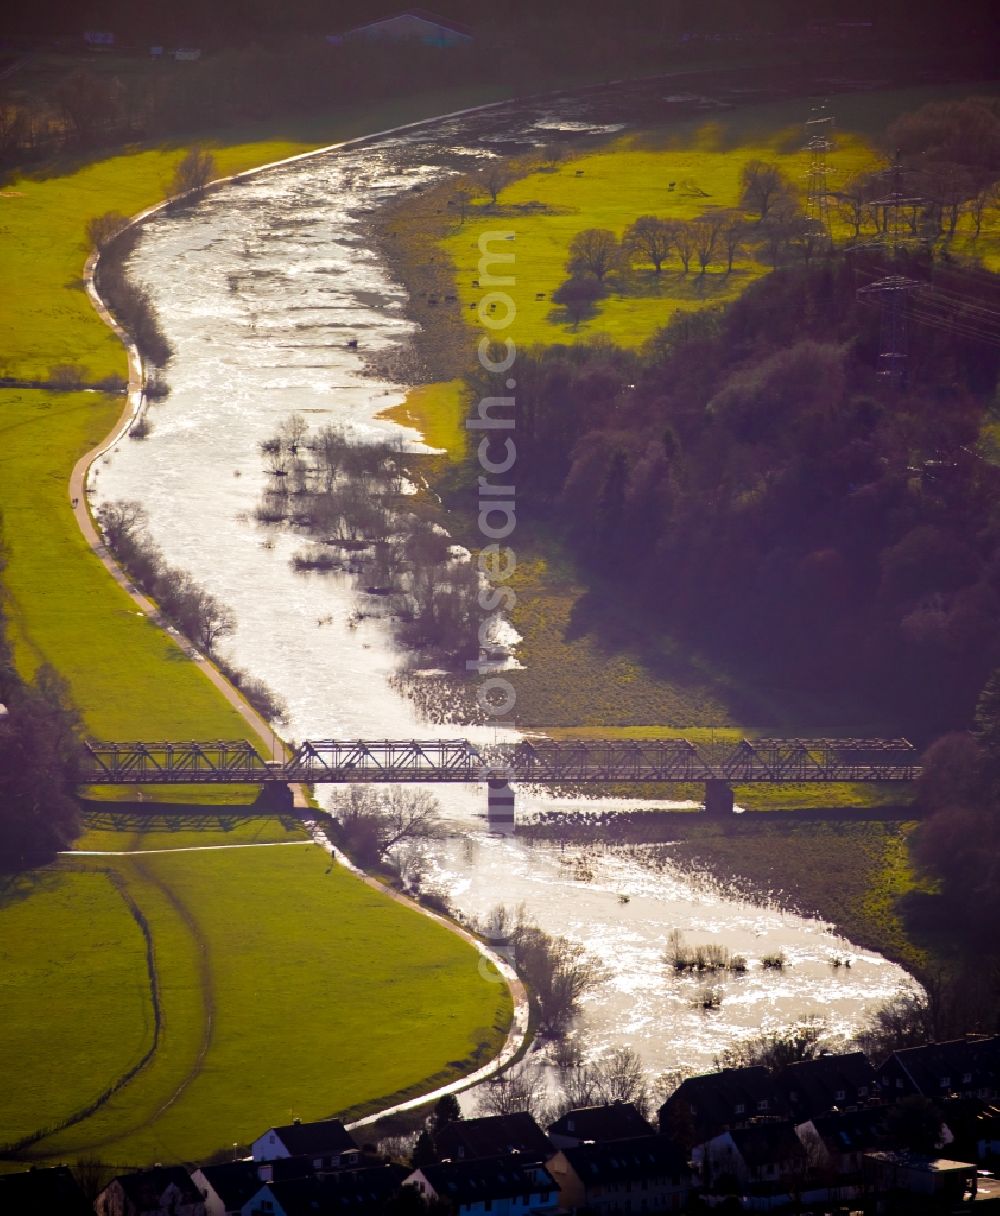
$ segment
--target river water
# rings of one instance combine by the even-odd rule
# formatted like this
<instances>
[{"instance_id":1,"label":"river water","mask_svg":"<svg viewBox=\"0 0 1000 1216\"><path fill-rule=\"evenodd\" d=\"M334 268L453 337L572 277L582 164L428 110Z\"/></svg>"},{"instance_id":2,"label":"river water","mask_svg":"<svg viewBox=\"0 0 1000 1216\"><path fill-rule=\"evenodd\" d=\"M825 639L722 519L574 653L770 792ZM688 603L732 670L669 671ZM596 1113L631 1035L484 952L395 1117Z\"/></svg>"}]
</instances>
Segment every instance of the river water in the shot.
<instances>
[{"instance_id":1,"label":"river water","mask_svg":"<svg viewBox=\"0 0 1000 1216\"><path fill-rule=\"evenodd\" d=\"M598 95L496 109L379 137L259 173L215 190L191 211L159 214L145 225L129 271L149 291L175 353L168 370L169 397L151 407L152 434L144 442L123 441L93 468L90 491L95 502L138 498L148 512L150 533L166 558L231 607L239 625L222 649L233 662L263 679L289 703L287 738L455 737L457 727L419 721L415 707L389 683L401 660L383 622L353 620L357 593L343 575L293 573L289 559L303 541L289 530L258 529L252 513L266 481L259 446L293 410L315 427L342 424L360 440L401 433L410 447L419 447L418 437L374 415L403 399L406 387L367 375L365 359L401 346L412 331L404 291L366 244L366 224L380 203L500 151L605 132L646 117L657 94L647 86L627 96ZM709 1070L718 1051L741 1037L818 1015L835 1034L849 1035L872 1009L912 982L901 968L842 939L821 922L735 900L669 862L653 866L638 852L567 849L492 837L484 830L485 790L447 786L439 793L450 835L431 849L430 877L465 916L483 916L499 902L520 906L544 928L580 943L604 962L607 976L586 999L575 1037L588 1057L623 1044L637 1049L651 1074L670 1069ZM690 945L718 943L750 960L747 974L710 983L722 999L718 1009L701 1009L705 980L675 977L662 959L673 929ZM543 794L519 791L519 813L549 803ZM788 958L781 973L761 968L761 955L780 951ZM492 741L493 729L479 727L462 733ZM851 958L851 968L833 967L833 958Z\"/></svg>"}]
</instances>

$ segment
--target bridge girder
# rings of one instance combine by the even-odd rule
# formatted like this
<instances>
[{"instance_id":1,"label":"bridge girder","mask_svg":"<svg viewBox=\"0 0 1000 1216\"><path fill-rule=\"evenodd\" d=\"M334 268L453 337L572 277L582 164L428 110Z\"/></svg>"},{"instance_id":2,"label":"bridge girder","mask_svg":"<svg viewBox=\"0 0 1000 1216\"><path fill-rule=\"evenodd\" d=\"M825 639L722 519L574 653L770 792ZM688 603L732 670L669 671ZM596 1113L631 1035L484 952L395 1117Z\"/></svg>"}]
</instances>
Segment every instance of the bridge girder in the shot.
<instances>
[{"instance_id":1,"label":"bridge girder","mask_svg":"<svg viewBox=\"0 0 1000 1216\"><path fill-rule=\"evenodd\" d=\"M744 739L737 742L698 743L681 738L649 740L534 740L479 746L467 740L324 740L303 742L285 761L266 762L248 741L89 743L81 784L366 783L424 782L467 783L500 780L531 784L650 783L743 783L912 781L919 773L919 757L906 739Z\"/></svg>"}]
</instances>

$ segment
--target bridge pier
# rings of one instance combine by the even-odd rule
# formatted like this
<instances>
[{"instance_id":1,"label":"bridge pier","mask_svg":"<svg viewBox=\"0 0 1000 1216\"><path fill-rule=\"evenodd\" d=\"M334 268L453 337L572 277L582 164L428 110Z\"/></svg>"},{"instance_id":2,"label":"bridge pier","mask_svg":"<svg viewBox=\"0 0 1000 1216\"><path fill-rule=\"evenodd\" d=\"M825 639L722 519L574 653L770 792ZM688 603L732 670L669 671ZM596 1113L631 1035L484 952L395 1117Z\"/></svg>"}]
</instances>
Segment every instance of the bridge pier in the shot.
<instances>
[{"instance_id":1,"label":"bridge pier","mask_svg":"<svg viewBox=\"0 0 1000 1216\"><path fill-rule=\"evenodd\" d=\"M710 780L705 782L705 792L704 809L707 814L731 814L734 809L734 794L732 789L725 780Z\"/></svg>"},{"instance_id":2,"label":"bridge pier","mask_svg":"<svg viewBox=\"0 0 1000 1216\"><path fill-rule=\"evenodd\" d=\"M287 784L274 782L268 782L262 785L253 805L255 810L262 811L269 811L278 814L291 813L294 808L294 794L291 786Z\"/></svg>"},{"instance_id":3,"label":"bridge pier","mask_svg":"<svg viewBox=\"0 0 1000 1216\"><path fill-rule=\"evenodd\" d=\"M513 789L506 780L488 780L488 803L487 818L489 831L511 836L515 831L515 797Z\"/></svg>"}]
</instances>

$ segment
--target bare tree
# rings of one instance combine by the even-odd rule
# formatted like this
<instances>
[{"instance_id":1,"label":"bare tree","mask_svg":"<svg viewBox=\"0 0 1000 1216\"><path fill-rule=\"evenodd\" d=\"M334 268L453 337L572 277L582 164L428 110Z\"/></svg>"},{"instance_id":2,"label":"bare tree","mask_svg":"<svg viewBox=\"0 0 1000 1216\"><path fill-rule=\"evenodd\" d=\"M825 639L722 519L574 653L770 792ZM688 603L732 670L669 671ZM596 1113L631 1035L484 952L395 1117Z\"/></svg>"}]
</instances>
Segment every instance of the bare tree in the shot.
<instances>
[{"instance_id":1,"label":"bare tree","mask_svg":"<svg viewBox=\"0 0 1000 1216\"><path fill-rule=\"evenodd\" d=\"M477 178L489 195L492 204L496 205L499 194L513 179L514 171L507 161L496 158L489 161L477 174Z\"/></svg>"},{"instance_id":2,"label":"bare tree","mask_svg":"<svg viewBox=\"0 0 1000 1216\"><path fill-rule=\"evenodd\" d=\"M697 237L695 225L688 221L679 221L673 225L672 236L672 244L681 261L684 274L688 274L691 260L697 248Z\"/></svg>"},{"instance_id":3,"label":"bare tree","mask_svg":"<svg viewBox=\"0 0 1000 1216\"><path fill-rule=\"evenodd\" d=\"M115 500L101 505L96 512L99 526L110 548L116 552L125 545L133 543L144 530L147 523L147 515L141 504L134 500Z\"/></svg>"},{"instance_id":4,"label":"bare tree","mask_svg":"<svg viewBox=\"0 0 1000 1216\"><path fill-rule=\"evenodd\" d=\"M761 220L766 219L774 203L784 195L791 196L793 192L791 184L776 164L755 159L745 163L741 173L741 203L746 209L758 214Z\"/></svg>"},{"instance_id":5,"label":"bare tree","mask_svg":"<svg viewBox=\"0 0 1000 1216\"><path fill-rule=\"evenodd\" d=\"M707 212L694 222L692 230L700 270L703 275L714 257L718 241L725 222L723 215L719 212Z\"/></svg>"},{"instance_id":6,"label":"bare tree","mask_svg":"<svg viewBox=\"0 0 1000 1216\"><path fill-rule=\"evenodd\" d=\"M525 1111L533 1116L540 1114L544 1095L544 1076L542 1066L535 1061L525 1061L486 1082L481 1091L478 1105L481 1112L486 1115L505 1115Z\"/></svg>"},{"instance_id":7,"label":"bare tree","mask_svg":"<svg viewBox=\"0 0 1000 1216\"><path fill-rule=\"evenodd\" d=\"M556 1106L553 1117L557 1117L571 1110L590 1105L631 1102L644 1117L648 1117L652 1103L652 1095L639 1055L628 1046L615 1049L605 1057L589 1064L579 1064L563 1070L560 1079L562 1095Z\"/></svg>"},{"instance_id":8,"label":"bare tree","mask_svg":"<svg viewBox=\"0 0 1000 1216\"><path fill-rule=\"evenodd\" d=\"M216 175L216 164L214 156L205 150L198 147L192 147L177 165L170 189L171 195L200 195L208 184Z\"/></svg>"},{"instance_id":9,"label":"bare tree","mask_svg":"<svg viewBox=\"0 0 1000 1216\"><path fill-rule=\"evenodd\" d=\"M128 218L118 211L108 211L99 216L92 217L87 223L86 228L88 243L95 249L102 249L128 225Z\"/></svg>"},{"instance_id":10,"label":"bare tree","mask_svg":"<svg viewBox=\"0 0 1000 1216\"><path fill-rule=\"evenodd\" d=\"M538 1008L542 1029L553 1038L561 1037L568 1029L578 1010L581 997L595 986L604 976L604 969L598 960L588 955L581 946L566 939L550 936L535 925L520 922L513 935L517 971L524 977Z\"/></svg>"},{"instance_id":11,"label":"bare tree","mask_svg":"<svg viewBox=\"0 0 1000 1216\"><path fill-rule=\"evenodd\" d=\"M412 790L399 786L383 789L352 785L347 793L339 795L335 803L334 812L339 821L345 844L363 863L381 862L391 850L405 841L432 838L439 830L440 809L437 800L425 790Z\"/></svg>"},{"instance_id":12,"label":"bare tree","mask_svg":"<svg viewBox=\"0 0 1000 1216\"><path fill-rule=\"evenodd\" d=\"M723 249L725 253L727 273L732 273L735 259L744 252L747 233L747 225L741 214L734 210L725 210L719 213L722 218L719 234Z\"/></svg>"},{"instance_id":13,"label":"bare tree","mask_svg":"<svg viewBox=\"0 0 1000 1216\"><path fill-rule=\"evenodd\" d=\"M624 234L622 242L624 248L633 261L651 262L657 275L661 273L663 263L669 255L672 244L672 222L650 215L640 217L630 225Z\"/></svg>"},{"instance_id":14,"label":"bare tree","mask_svg":"<svg viewBox=\"0 0 1000 1216\"><path fill-rule=\"evenodd\" d=\"M447 204L458 214L460 226L464 223L472 206L475 193L470 183L465 179L459 179L452 188Z\"/></svg>"},{"instance_id":15,"label":"bare tree","mask_svg":"<svg viewBox=\"0 0 1000 1216\"><path fill-rule=\"evenodd\" d=\"M577 233L570 244L567 268L572 275L591 274L601 284L607 274L619 266L621 259L621 247L615 233L608 229L592 228Z\"/></svg>"}]
</instances>

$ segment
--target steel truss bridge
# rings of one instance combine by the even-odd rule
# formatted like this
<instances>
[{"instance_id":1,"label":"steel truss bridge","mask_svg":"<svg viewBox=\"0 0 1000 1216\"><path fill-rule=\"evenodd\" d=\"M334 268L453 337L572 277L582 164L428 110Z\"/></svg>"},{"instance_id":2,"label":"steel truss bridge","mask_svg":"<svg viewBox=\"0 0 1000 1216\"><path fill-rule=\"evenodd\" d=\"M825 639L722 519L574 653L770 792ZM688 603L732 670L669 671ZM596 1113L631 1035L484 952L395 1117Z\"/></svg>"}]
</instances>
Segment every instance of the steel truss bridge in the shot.
<instances>
[{"instance_id":1,"label":"steel truss bridge","mask_svg":"<svg viewBox=\"0 0 1000 1216\"><path fill-rule=\"evenodd\" d=\"M682 737L650 740L533 740L479 746L466 740L332 740L304 742L281 761L265 760L248 741L88 743L81 779L83 785L279 783L455 783L512 782L532 784L625 783L723 783L884 782L913 781L920 773L917 750L906 739L744 739L737 742L696 742Z\"/></svg>"}]
</instances>

